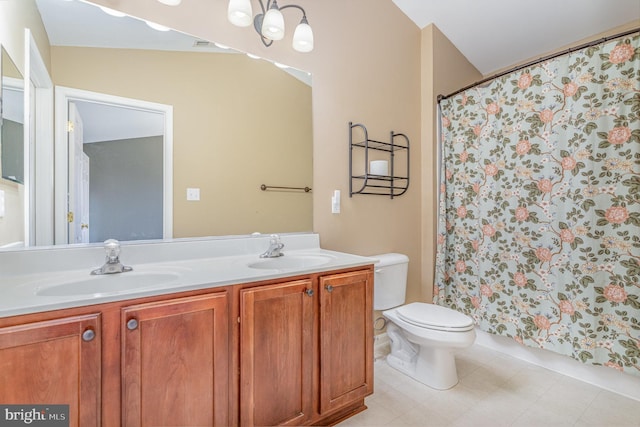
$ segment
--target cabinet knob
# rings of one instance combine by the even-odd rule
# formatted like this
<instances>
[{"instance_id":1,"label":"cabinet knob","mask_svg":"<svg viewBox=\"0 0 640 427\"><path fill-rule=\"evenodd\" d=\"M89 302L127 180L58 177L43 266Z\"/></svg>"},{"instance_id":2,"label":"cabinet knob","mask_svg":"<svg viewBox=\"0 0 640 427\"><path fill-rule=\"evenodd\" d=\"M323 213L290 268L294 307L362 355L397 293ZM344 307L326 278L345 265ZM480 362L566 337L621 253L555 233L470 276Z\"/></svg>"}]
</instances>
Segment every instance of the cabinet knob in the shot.
<instances>
[{"instance_id":1,"label":"cabinet knob","mask_svg":"<svg viewBox=\"0 0 640 427\"><path fill-rule=\"evenodd\" d=\"M332 285L328 285L324 288L328 291L327 292L331 293L333 290L334 289Z\"/></svg>"},{"instance_id":2,"label":"cabinet knob","mask_svg":"<svg viewBox=\"0 0 640 427\"><path fill-rule=\"evenodd\" d=\"M129 330L133 330L137 329L138 325L138 321L137 320L132 318L133 319L128 320L126 325Z\"/></svg>"},{"instance_id":3,"label":"cabinet knob","mask_svg":"<svg viewBox=\"0 0 640 427\"><path fill-rule=\"evenodd\" d=\"M314 293L315 292L311 289L306 289L305 292L307 296L312 297Z\"/></svg>"},{"instance_id":4,"label":"cabinet knob","mask_svg":"<svg viewBox=\"0 0 640 427\"><path fill-rule=\"evenodd\" d=\"M96 335L93 329L87 329L82 333L82 337L83 341L88 342L92 341L95 337Z\"/></svg>"}]
</instances>

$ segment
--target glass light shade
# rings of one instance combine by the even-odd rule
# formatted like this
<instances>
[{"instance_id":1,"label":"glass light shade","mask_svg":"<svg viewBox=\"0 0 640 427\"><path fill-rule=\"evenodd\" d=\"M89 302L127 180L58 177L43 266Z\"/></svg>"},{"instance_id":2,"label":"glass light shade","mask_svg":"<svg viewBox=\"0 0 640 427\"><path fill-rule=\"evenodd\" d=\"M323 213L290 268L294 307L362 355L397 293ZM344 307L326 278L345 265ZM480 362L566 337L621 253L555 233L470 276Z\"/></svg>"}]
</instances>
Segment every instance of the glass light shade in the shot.
<instances>
[{"instance_id":1,"label":"glass light shade","mask_svg":"<svg viewBox=\"0 0 640 427\"><path fill-rule=\"evenodd\" d=\"M274 0L274 2L271 7L266 13L264 17L262 26L261 31L262 35L268 39L273 40L281 40L284 36L285 27L284 24L284 19Z\"/></svg>"},{"instance_id":2,"label":"glass light shade","mask_svg":"<svg viewBox=\"0 0 640 427\"><path fill-rule=\"evenodd\" d=\"M157 0L161 3L171 6L176 6L180 4L182 0Z\"/></svg>"},{"instance_id":3,"label":"glass light shade","mask_svg":"<svg viewBox=\"0 0 640 427\"><path fill-rule=\"evenodd\" d=\"M314 39L312 30L310 26L306 23L306 19L302 19L304 20L296 27L293 37L293 47L295 51L302 52L309 52L313 50L314 46Z\"/></svg>"},{"instance_id":4,"label":"glass light shade","mask_svg":"<svg viewBox=\"0 0 640 427\"><path fill-rule=\"evenodd\" d=\"M253 16L252 8L250 0L230 0L228 8L228 20L234 25L241 27L246 27L251 25L253 20L252 16Z\"/></svg>"}]
</instances>

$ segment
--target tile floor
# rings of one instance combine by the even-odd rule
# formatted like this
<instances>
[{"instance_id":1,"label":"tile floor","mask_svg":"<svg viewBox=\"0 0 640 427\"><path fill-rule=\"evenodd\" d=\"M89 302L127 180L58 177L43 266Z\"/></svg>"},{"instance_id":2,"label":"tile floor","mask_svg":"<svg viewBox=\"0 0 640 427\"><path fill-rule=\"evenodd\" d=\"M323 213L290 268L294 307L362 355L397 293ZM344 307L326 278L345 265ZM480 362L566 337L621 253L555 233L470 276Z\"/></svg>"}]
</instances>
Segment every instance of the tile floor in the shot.
<instances>
[{"instance_id":1,"label":"tile floor","mask_svg":"<svg viewBox=\"0 0 640 427\"><path fill-rule=\"evenodd\" d=\"M366 400L367 410L339 424L339 427L392 426L439 426L480 427L521 426L540 427L563 426L606 427L640 427L640 402L602 389L475 344L457 355L457 364L460 383L449 391L436 391L413 380L388 366L384 360L375 361L375 393Z\"/></svg>"}]
</instances>

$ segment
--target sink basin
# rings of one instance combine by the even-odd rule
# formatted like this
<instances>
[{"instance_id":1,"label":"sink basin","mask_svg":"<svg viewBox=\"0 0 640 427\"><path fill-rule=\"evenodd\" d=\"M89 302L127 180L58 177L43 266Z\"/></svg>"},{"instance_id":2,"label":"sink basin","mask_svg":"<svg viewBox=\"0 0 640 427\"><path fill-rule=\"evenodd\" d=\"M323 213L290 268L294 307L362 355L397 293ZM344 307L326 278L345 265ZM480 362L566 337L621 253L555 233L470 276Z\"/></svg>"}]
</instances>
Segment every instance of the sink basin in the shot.
<instances>
[{"instance_id":1,"label":"sink basin","mask_svg":"<svg viewBox=\"0 0 640 427\"><path fill-rule=\"evenodd\" d=\"M35 294L41 296L61 296L92 295L97 296L123 293L131 291L149 288L162 287L178 283L180 275L176 273L138 273L134 272L94 276L89 276L85 278L58 283L48 284L37 288Z\"/></svg>"},{"instance_id":2,"label":"sink basin","mask_svg":"<svg viewBox=\"0 0 640 427\"><path fill-rule=\"evenodd\" d=\"M331 257L320 255L295 255L291 256L285 255L280 257L264 259L248 264L249 268L262 269L295 269L312 267L325 264L331 261Z\"/></svg>"}]
</instances>

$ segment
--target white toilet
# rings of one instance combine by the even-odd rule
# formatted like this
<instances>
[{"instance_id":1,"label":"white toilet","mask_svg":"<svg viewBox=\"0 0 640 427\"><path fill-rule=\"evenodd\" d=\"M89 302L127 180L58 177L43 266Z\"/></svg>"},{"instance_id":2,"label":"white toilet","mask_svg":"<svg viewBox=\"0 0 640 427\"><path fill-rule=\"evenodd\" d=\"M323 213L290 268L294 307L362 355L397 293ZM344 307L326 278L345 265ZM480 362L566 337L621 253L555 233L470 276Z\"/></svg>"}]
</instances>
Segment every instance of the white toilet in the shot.
<instances>
[{"instance_id":1,"label":"white toilet","mask_svg":"<svg viewBox=\"0 0 640 427\"><path fill-rule=\"evenodd\" d=\"M458 383L454 351L471 346L476 338L473 321L470 317L449 308L427 303L411 303L403 306L405 300L408 264L409 260L407 256L395 253L389 253L371 257L379 260L375 266L374 291L374 310L383 310L383 316L388 320L387 333L391 342L391 352L387 357L387 361L390 366L435 389L444 390L451 388Z\"/></svg>"}]
</instances>

